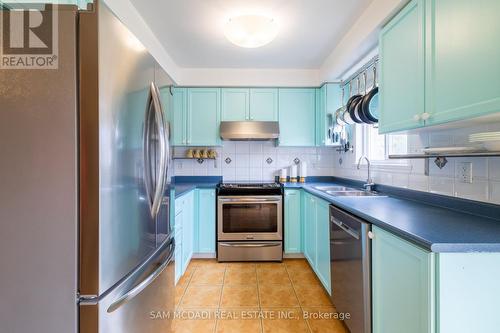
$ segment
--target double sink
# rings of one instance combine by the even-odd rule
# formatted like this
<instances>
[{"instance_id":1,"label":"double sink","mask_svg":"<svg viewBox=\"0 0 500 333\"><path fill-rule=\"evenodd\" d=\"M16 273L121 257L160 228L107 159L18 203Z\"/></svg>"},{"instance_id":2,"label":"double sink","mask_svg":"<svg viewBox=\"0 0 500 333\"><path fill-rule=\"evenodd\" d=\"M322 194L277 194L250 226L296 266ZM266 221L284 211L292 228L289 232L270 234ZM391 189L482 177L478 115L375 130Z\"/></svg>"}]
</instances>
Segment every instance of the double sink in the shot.
<instances>
[{"instance_id":1,"label":"double sink","mask_svg":"<svg viewBox=\"0 0 500 333\"><path fill-rule=\"evenodd\" d=\"M356 197L381 197L381 195L377 193L369 191L364 190L360 190L353 188L342 186L315 186L314 188L325 193L333 196Z\"/></svg>"}]
</instances>

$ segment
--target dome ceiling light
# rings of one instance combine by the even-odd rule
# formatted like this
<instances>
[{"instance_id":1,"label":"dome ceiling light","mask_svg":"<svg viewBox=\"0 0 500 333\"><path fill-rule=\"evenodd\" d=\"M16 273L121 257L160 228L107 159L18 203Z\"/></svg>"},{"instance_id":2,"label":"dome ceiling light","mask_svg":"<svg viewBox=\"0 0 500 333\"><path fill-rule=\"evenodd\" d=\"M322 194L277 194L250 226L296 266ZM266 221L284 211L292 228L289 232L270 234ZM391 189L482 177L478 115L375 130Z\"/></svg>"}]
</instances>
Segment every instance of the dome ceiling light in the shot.
<instances>
[{"instance_id":1,"label":"dome ceiling light","mask_svg":"<svg viewBox=\"0 0 500 333\"><path fill-rule=\"evenodd\" d=\"M246 48L255 48L263 46L269 43L277 36L278 28L276 21L274 19L267 16L259 15L242 15L240 16L232 17L226 24L224 31L225 36L229 41L238 46Z\"/></svg>"}]
</instances>

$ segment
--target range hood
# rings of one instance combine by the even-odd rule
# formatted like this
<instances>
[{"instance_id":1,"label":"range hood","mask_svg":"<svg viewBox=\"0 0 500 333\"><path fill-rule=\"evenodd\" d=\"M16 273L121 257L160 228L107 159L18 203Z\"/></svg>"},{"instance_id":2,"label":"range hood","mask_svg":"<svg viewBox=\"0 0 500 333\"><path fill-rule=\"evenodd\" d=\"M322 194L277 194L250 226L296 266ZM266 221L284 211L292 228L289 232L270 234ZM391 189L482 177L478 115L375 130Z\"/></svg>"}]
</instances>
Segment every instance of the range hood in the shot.
<instances>
[{"instance_id":1,"label":"range hood","mask_svg":"<svg viewBox=\"0 0 500 333\"><path fill-rule=\"evenodd\" d=\"M276 121L222 121L220 127L220 135L223 140L241 140L239 141L248 140L254 140L258 141L278 139L279 137L279 123Z\"/></svg>"}]
</instances>

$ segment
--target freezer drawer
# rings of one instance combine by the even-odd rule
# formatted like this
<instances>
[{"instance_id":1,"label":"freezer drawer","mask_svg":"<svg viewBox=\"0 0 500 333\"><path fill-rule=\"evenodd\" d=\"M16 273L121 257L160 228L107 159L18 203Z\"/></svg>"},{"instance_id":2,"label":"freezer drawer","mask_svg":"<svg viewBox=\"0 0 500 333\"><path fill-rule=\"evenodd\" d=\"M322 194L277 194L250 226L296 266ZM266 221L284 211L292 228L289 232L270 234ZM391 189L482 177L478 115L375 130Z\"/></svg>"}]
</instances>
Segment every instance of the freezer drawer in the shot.
<instances>
[{"instance_id":1,"label":"freezer drawer","mask_svg":"<svg viewBox=\"0 0 500 333\"><path fill-rule=\"evenodd\" d=\"M255 241L253 242L218 242L218 255L217 257L219 262L230 261L282 261L282 241L267 241L259 242Z\"/></svg>"}]
</instances>

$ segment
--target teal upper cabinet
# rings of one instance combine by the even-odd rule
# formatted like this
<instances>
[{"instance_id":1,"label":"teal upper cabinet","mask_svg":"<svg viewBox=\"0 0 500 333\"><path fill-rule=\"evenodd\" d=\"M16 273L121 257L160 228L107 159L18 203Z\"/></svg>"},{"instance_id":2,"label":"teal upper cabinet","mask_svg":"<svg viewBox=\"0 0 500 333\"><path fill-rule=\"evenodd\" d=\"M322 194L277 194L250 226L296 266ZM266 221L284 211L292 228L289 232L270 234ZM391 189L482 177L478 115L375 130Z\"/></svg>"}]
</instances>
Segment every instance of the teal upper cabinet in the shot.
<instances>
[{"instance_id":1,"label":"teal upper cabinet","mask_svg":"<svg viewBox=\"0 0 500 333\"><path fill-rule=\"evenodd\" d=\"M332 83L328 83L317 89L316 96L316 145L321 146L330 145L332 142L328 135L329 128L333 126L334 117L333 116L338 108L341 106L341 89L339 84Z\"/></svg>"},{"instance_id":2,"label":"teal upper cabinet","mask_svg":"<svg viewBox=\"0 0 500 333\"><path fill-rule=\"evenodd\" d=\"M283 89L279 88L279 112L280 134L279 144L282 146L315 146L315 128L316 124L315 119L316 89L312 88L289 88Z\"/></svg>"},{"instance_id":3,"label":"teal upper cabinet","mask_svg":"<svg viewBox=\"0 0 500 333\"><path fill-rule=\"evenodd\" d=\"M274 88L250 88L250 120L261 121L278 121L278 89Z\"/></svg>"},{"instance_id":4,"label":"teal upper cabinet","mask_svg":"<svg viewBox=\"0 0 500 333\"><path fill-rule=\"evenodd\" d=\"M222 88L222 121L278 121L278 89L274 88Z\"/></svg>"},{"instance_id":5,"label":"teal upper cabinet","mask_svg":"<svg viewBox=\"0 0 500 333\"><path fill-rule=\"evenodd\" d=\"M289 190L285 190L284 229L284 239L285 237L284 245L285 253L302 253L301 238L301 190Z\"/></svg>"},{"instance_id":6,"label":"teal upper cabinet","mask_svg":"<svg viewBox=\"0 0 500 333\"><path fill-rule=\"evenodd\" d=\"M380 78L380 132L385 133L405 130L457 121L465 121L476 117L500 112L500 74L498 63L500 56L500 44L492 42L500 33L500 21L498 15L500 4L499 0L482 0L478 2L463 0L413 0L395 17L383 29L380 36L381 73Z\"/></svg>"},{"instance_id":7,"label":"teal upper cabinet","mask_svg":"<svg viewBox=\"0 0 500 333\"><path fill-rule=\"evenodd\" d=\"M187 110L187 144L197 146L211 146L220 144L220 136L219 132L220 118L220 88L189 88L187 92Z\"/></svg>"},{"instance_id":8,"label":"teal upper cabinet","mask_svg":"<svg viewBox=\"0 0 500 333\"><path fill-rule=\"evenodd\" d=\"M186 125L187 107L187 88L172 88L173 96L173 102L172 112L169 116L172 145L186 145L187 141Z\"/></svg>"},{"instance_id":9,"label":"teal upper cabinet","mask_svg":"<svg viewBox=\"0 0 500 333\"><path fill-rule=\"evenodd\" d=\"M327 88L326 84L320 88L316 90L316 146L324 146L326 142L327 138L327 113L326 106Z\"/></svg>"},{"instance_id":10,"label":"teal upper cabinet","mask_svg":"<svg viewBox=\"0 0 500 333\"><path fill-rule=\"evenodd\" d=\"M215 207L216 207L215 196L215 189L198 189L198 202L195 238L196 242L195 247L195 252L215 254L216 224L215 220L216 216Z\"/></svg>"},{"instance_id":11,"label":"teal upper cabinet","mask_svg":"<svg viewBox=\"0 0 500 333\"><path fill-rule=\"evenodd\" d=\"M430 115L429 124L437 124L480 116L500 111L500 46L498 42L500 34L500 1L494 0L471 1L465 0L427 0L427 22L428 32L427 43L426 80L427 111Z\"/></svg>"},{"instance_id":12,"label":"teal upper cabinet","mask_svg":"<svg viewBox=\"0 0 500 333\"><path fill-rule=\"evenodd\" d=\"M434 268L434 255L381 229L373 226L374 237L372 243L372 293L373 333L429 333L434 332Z\"/></svg>"},{"instance_id":13,"label":"teal upper cabinet","mask_svg":"<svg viewBox=\"0 0 500 333\"><path fill-rule=\"evenodd\" d=\"M221 92L222 100L222 121L237 121L250 120L249 108L250 102L249 89L243 88L222 88Z\"/></svg>"},{"instance_id":14,"label":"teal upper cabinet","mask_svg":"<svg viewBox=\"0 0 500 333\"><path fill-rule=\"evenodd\" d=\"M424 75L425 47L424 43L425 29L424 19L425 11L424 0L413 0L402 11L385 26L380 35L380 65L381 69L379 86L380 92L380 109L379 132L384 133L421 127L423 123L420 116L425 110L424 89L425 91Z\"/></svg>"}]
</instances>

